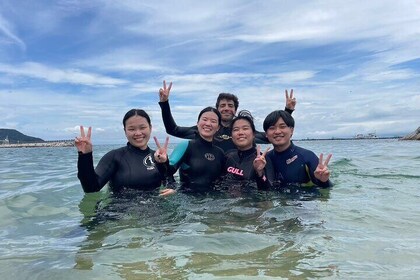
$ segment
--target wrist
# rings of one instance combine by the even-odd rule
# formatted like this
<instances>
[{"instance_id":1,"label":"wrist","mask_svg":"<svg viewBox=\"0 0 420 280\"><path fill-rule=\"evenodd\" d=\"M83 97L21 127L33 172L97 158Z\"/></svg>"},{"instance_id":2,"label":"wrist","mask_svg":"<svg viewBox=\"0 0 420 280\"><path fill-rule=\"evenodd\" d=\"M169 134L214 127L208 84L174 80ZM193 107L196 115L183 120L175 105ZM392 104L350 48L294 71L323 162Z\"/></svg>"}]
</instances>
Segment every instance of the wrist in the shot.
<instances>
[{"instance_id":1,"label":"wrist","mask_svg":"<svg viewBox=\"0 0 420 280\"><path fill-rule=\"evenodd\" d=\"M258 176L259 177L263 177L264 175L264 170L258 170L260 171L257 170L256 172Z\"/></svg>"}]
</instances>

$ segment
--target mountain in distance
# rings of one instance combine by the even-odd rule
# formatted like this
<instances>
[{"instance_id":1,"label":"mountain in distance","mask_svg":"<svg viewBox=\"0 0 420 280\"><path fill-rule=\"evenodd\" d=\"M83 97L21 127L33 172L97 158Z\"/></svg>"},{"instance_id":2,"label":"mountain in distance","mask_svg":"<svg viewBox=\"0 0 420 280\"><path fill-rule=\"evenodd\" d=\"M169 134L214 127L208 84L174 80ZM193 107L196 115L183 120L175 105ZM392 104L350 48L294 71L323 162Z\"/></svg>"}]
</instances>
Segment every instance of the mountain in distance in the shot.
<instances>
[{"instance_id":1,"label":"mountain in distance","mask_svg":"<svg viewBox=\"0 0 420 280\"><path fill-rule=\"evenodd\" d=\"M15 144L22 143L20 144L27 143L40 143L45 142L44 140L39 138L28 136L14 129L4 129L0 128L0 144L2 143L6 143L8 138L8 143L11 144Z\"/></svg>"}]
</instances>

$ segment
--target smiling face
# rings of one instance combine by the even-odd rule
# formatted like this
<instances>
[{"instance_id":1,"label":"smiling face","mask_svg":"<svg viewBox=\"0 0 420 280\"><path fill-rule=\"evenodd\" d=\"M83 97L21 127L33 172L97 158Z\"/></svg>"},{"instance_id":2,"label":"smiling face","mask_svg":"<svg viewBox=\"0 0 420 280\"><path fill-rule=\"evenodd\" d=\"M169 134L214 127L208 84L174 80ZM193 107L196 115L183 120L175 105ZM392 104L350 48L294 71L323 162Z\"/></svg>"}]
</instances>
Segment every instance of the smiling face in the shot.
<instances>
[{"instance_id":1,"label":"smiling face","mask_svg":"<svg viewBox=\"0 0 420 280\"><path fill-rule=\"evenodd\" d=\"M238 149L239 150L244 151L250 149L253 145L255 135L250 124L248 120L242 119L241 119L234 121L234 122L232 126L232 140Z\"/></svg>"},{"instance_id":2,"label":"smiling face","mask_svg":"<svg viewBox=\"0 0 420 280\"><path fill-rule=\"evenodd\" d=\"M227 124L232 120L236 113L235 105L233 100L223 99L221 99L218 105L218 110L221 114L222 118L222 123L224 124L226 123Z\"/></svg>"},{"instance_id":3,"label":"smiling face","mask_svg":"<svg viewBox=\"0 0 420 280\"><path fill-rule=\"evenodd\" d=\"M270 143L272 143L276 151L280 152L286 150L289 146L291 143L291 136L292 138L294 128L292 127L287 126L287 125L282 118L279 118L275 124L271 126L270 125L266 131L266 135Z\"/></svg>"},{"instance_id":4,"label":"smiling face","mask_svg":"<svg viewBox=\"0 0 420 280\"><path fill-rule=\"evenodd\" d=\"M127 119L125 123L125 134L130 144L134 146L143 150L147 148L151 133L151 127L146 119L146 118L136 115Z\"/></svg>"},{"instance_id":5,"label":"smiling face","mask_svg":"<svg viewBox=\"0 0 420 280\"><path fill-rule=\"evenodd\" d=\"M213 138L214 134L218 131L219 127L219 119L216 113L212 112L213 111L210 111L203 113L200 117L197 123L198 131L201 137L209 142L213 140Z\"/></svg>"}]
</instances>

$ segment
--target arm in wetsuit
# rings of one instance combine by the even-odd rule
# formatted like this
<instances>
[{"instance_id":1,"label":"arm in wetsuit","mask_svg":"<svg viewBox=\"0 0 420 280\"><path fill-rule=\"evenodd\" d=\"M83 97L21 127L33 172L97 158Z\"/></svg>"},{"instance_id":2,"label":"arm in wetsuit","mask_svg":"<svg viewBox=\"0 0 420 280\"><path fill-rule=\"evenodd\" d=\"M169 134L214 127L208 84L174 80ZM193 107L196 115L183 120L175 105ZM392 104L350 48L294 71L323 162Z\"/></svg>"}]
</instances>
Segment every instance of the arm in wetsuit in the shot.
<instances>
[{"instance_id":1,"label":"arm in wetsuit","mask_svg":"<svg viewBox=\"0 0 420 280\"><path fill-rule=\"evenodd\" d=\"M109 152L102 157L94 170L93 164L92 153L79 153L78 164L78 177L82 185L83 189L86 193L100 191L108 182L112 191L119 191L125 188L147 191L151 191L160 187L164 177L165 169L163 163L157 163L153 158L154 151L149 148L142 150L127 143L127 146L116 149Z\"/></svg>"},{"instance_id":2,"label":"arm in wetsuit","mask_svg":"<svg viewBox=\"0 0 420 280\"><path fill-rule=\"evenodd\" d=\"M83 189L85 193L89 193L96 192L100 191L104 185L108 182L111 177L112 171L114 168L116 168L111 165L107 165L109 166L108 171L111 171L106 173L109 175L101 178L101 177L97 175L94 169L93 158L93 154L92 152L84 154L81 152L78 153L78 161L77 165L78 169L78 177L81 183ZM109 153L101 159L100 163L108 162L107 158ZM98 168L100 165L98 163Z\"/></svg>"},{"instance_id":3,"label":"arm in wetsuit","mask_svg":"<svg viewBox=\"0 0 420 280\"><path fill-rule=\"evenodd\" d=\"M168 134L179 138L186 139L194 139L198 133L197 126L188 127L184 127L178 126L172 116L168 100L163 102L159 102L159 105L161 109L162 117L164 123L165 129Z\"/></svg>"}]
</instances>

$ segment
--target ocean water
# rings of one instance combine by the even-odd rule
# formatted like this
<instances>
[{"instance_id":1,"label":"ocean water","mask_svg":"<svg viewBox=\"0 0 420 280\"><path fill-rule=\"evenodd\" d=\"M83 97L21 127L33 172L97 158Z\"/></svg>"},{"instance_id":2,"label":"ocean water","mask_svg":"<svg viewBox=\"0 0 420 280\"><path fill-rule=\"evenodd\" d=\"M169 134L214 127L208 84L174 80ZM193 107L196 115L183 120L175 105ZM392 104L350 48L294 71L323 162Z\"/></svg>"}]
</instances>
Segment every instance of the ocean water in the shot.
<instances>
[{"instance_id":1,"label":"ocean water","mask_svg":"<svg viewBox=\"0 0 420 280\"><path fill-rule=\"evenodd\" d=\"M84 195L76 175L77 154L74 147L60 148L32 148L0 149L0 279L419 279L420 268L420 141L369 140L295 141L297 145L310 149L317 153L334 153L330 165L334 187L329 190L299 193L258 192L238 190L208 195L188 195L179 193L167 199L152 194L128 194L115 197L105 191ZM95 146L95 162L105 153L116 146Z\"/></svg>"}]
</instances>

